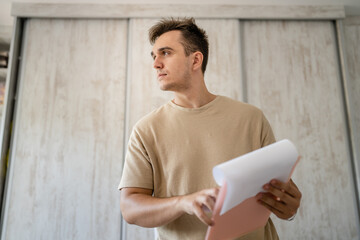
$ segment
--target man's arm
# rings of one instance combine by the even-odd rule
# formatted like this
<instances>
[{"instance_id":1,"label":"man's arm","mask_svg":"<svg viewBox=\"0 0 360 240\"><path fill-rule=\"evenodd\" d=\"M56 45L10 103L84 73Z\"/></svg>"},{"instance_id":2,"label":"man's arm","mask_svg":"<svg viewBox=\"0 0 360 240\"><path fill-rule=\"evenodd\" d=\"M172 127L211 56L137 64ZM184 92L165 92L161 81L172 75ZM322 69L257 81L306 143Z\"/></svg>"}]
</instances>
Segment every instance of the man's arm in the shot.
<instances>
[{"instance_id":1,"label":"man's arm","mask_svg":"<svg viewBox=\"0 0 360 240\"><path fill-rule=\"evenodd\" d=\"M204 209L204 206L213 211L215 203L219 190L218 188L207 189L187 195L167 198L157 198L152 196L152 190L141 188L122 188L121 193L120 207L123 216L126 221L131 224L135 224L144 227L158 227L171 222L186 213L191 215L195 215L203 222L208 225L212 225L213 223L212 219L207 215Z\"/></svg>"},{"instance_id":2,"label":"man's arm","mask_svg":"<svg viewBox=\"0 0 360 240\"><path fill-rule=\"evenodd\" d=\"M290 179L290 182L284 183L274 179L270 181L271 182L266 184L262 187L268 192L264 193L259 193L257 196L259 202L271 211L278 217L282 219L288 219L295 215L300 205L302 195L295 183Z\"/></svg>"}]
</instances>

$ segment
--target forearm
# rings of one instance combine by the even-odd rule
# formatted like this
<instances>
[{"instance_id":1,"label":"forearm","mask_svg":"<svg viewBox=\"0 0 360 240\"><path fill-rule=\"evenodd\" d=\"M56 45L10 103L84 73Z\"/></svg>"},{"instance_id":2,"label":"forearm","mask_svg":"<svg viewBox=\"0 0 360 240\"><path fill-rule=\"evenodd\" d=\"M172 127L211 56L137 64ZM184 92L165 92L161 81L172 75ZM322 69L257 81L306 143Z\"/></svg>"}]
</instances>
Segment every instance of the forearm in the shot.
<instances>
[{"instance_id":1,"label":"forearm","mask_svg":"<svg viewBox=\"0 0 360 240\"><path fill-rule=\"evenodd\" d=\"M212 220L205 212L204 207L212 211L214 207L219 188L206 189L187 195L165 198L157 198L152 196L152 190L140 188L125 188L121 190L121 196L120 205L123 216L126 221L131 224L135 224L144 227L158 227L170 223L179 217L184 214L196 215L204 224L210 225L214 224Z\"/></svg>"},{"instance_id":2,"label":"forearm","mask_svg":"<svg viewBox=\"0 0 360 240\"><path fill-rule=\"evenodd\" d=\"M162 198L158 198L147 195L140 193L135 193L121 201L121 207L124 219L129 223L138 225L144 227L158 227L166 224L171 222L185 213L180 205L180 197Z\"/></svg>"}]
</instances>

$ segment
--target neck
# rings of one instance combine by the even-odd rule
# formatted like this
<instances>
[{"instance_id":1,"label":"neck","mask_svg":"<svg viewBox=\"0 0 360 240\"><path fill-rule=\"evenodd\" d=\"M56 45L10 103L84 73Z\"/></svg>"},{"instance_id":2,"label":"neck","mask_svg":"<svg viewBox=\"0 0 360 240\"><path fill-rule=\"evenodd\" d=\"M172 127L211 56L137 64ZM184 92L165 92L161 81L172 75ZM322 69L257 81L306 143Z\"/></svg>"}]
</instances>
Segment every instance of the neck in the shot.
<instances>
[{"instance_id":1,"label":"neck","mask_svg":"<svg viewBox=\"0 0 360 240\"><path fill-rule=\"evenodd\" d=\"M205 105L210 102L216 98L216 95L213 94L208 91L204 82L203 78L199 81L194 81L190 88L186 89L185 91L179 92L174 92L174 97L173 102L177 105L187 108L198 108Z\"/></svg>"}]
</instances>

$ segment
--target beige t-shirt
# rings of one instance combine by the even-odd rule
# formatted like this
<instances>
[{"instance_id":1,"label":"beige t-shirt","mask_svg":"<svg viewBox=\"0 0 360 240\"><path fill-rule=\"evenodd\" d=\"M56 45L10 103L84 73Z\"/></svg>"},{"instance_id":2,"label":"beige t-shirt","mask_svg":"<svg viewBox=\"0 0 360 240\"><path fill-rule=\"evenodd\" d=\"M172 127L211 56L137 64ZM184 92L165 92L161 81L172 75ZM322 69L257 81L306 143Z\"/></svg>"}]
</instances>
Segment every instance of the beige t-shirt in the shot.
<instances>
[{"instance_id":1,"label":"beige t-shirt","mask_svg":"<svg viewBox=\"0 0 360 240\"><path fill-rule=\"evenodd\" d=\"M188 194L208 188L217 187L212 175L212 168L216 165L267 145L275 141L270 125L261 111L253 106L218 95L213 101L199 108L184 108L170 102L147 115L138 122L134 128L130 137L123 173L119 188L130 187L139 187L153 190L154 197L170 197ZM158 228L159 238L168 240L185 239L197 240L204 239L208 227L194 216L185 214L172 222ZM240 239L277 239L277 233L270 219L266 226Z\"/></svg>"}]
</instances>

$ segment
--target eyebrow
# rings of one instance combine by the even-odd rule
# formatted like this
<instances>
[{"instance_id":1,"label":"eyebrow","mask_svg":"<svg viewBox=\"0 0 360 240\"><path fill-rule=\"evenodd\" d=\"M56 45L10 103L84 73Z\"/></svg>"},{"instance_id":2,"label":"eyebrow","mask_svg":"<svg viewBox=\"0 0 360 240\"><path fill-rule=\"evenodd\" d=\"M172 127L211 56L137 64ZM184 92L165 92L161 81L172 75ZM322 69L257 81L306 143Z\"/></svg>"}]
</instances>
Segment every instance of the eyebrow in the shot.
<instances>
[{"instance_id":1,"label":"eyebrow","mask_svg":"<svg viewBox=\"0 0 360 240\"><path fill-rule=\"evenodd\" d=\"M174 50L170 47L163 47L158 49L157 48L157 52L160 52L164 50ZM153 58L154 56L155 55L153 51L150 52L152 53L150 53Z\"/></svg>"}]
</instances>

